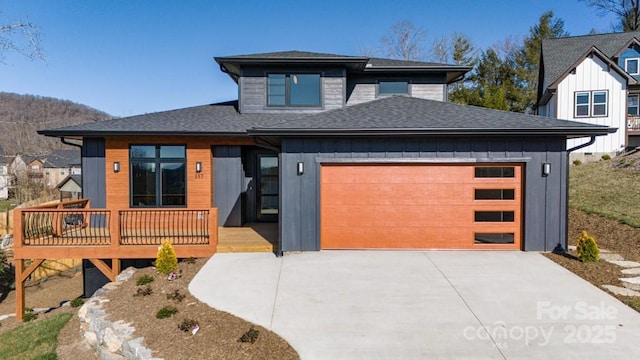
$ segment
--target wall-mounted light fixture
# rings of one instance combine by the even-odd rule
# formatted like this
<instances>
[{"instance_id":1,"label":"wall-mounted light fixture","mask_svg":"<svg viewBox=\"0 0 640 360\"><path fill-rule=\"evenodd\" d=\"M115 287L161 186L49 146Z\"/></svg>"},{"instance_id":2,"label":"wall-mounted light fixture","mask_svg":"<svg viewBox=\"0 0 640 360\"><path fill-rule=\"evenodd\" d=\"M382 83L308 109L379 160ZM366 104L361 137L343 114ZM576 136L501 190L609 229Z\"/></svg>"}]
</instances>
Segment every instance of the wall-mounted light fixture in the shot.
<instances>
[{"instance_id":1,"label":"wall-mounted light fixture","mask_svg":"<svg viewBox=\"0 0 640 360\"><path fill-rule=\"evenodd\" d=\"M201 173L202 171L202 162L196 162L195 167L197 173Z\"/></svg>"},{"instance_id":2,"label":"wall-mounted light fixture","mask_svg":"<svg viewBox=\"0 0 640 360\"><path fill-rule=\"evenodd\" d=\"M113 165L113 171L116 173L120 172L120 162L114 162Z\"/></svg>"},{"instance_id":3,"label":"wall-mounted light fixture","mask_svg":"<svg viewBox=\"0 0 640 360\"><path fill-rule=\"evenodd\" d=\"M302 162L298 162L297 165L297 175L299 176L304 174L304 163Z\"/></svg>"},{"instance_id":4,"label":"wall-mounted light fixture","mask_svg":"<svg viewBox=\"0 0 640 360\"><path fill-rule=\"evenodd\" d=\"M550 174L551 168L551 164L549 163L543 163L542 166L542 176L548 176Z\"/></svg>"}]
</instances>

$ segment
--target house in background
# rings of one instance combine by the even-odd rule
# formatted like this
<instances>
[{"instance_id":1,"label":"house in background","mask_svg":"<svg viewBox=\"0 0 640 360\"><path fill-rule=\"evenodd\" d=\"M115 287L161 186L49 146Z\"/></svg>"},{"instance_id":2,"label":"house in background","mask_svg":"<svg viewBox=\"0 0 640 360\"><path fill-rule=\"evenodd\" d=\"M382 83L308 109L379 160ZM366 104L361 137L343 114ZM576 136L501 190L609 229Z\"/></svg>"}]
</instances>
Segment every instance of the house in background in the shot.
<instances>
[{"instance_id":1,"label":"house in background","mask_svg":"<svg viewBox=\"0 0 640 360\"><path fill-rule=\"evenodd\" d=\"M35 155L18 155L13 158L10 168L11 174L19 181L26 181L31 184L41 184L46 189L55 189L58 184L69 175L81 175L81 152L78 150L56 150L52 152Z\"/></svg>"},{"instance_id":2,"label":"house in background","mask_svg":"<svg viewBox=\"0 0 640 360\"><path fill-rule=\"evenodd\" d=\"M9 188L11 184L11 176L9 173L9 164L0 154L0 199L8 199L9 195Z\"/></svg>"},{"instance_id":3,"label":"house in background","mask_svg":"<svg viewBox=\"0 0 640 360\"><path fill-rule=\"evenodd\" d=\"M217 208L219 227L236 227L259 222L277 223L277 253L329 249L479 249L549 250L566 247L568 154L567 141L580 145L616 130L606 125L569 121L454 104L447 101L447 85L463 78L469 67L443 64L292 51L215 58L221 69L238 85L238 100L39 131L46 136L82 140L83 193L93 208L140 213L161 209L167 213L187 209Z\"/></svg>"},{"instance_id":4,"label":"house in background","mask_svg":"<svg viewBox=\"0 0 640 360\"><path fill-rule=\"evenodd\" d=\"M640 146L640 86L638 82L640 74L640 32L628 32L570 37L543 40L541 49L540 70L538 85L538 115L578 121L617 128L616 132L596 139L593 144L575 151L573 157L589 160L598 160L605 154L613 156L628 149ZM568 148L579 144L581 140L568 140Z\"/></svg>"},{"instance_id":5,"label":"house in background","mask_svg":"<svg viewBox=\"0 0 640 360\"><path fill-rule=\"evenodd\" d=\"M60 194L60 201L71 200L76 200L82 198L82 179L81 175L69 175L59 183L56 187Z\"/></svg>"}]
</instances>

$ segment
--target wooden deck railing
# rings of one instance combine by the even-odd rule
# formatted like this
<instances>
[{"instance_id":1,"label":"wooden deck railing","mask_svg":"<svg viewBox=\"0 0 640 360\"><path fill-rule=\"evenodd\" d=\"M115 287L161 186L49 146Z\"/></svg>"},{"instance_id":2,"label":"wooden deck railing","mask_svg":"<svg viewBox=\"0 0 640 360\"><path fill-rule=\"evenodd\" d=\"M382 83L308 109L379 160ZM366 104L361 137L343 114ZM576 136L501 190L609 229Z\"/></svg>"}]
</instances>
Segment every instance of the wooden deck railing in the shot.
<instances>
[{"instance_id":1,"label":"wooden deck railing","mask_svg":"<svg viewBox=\"0 0 640 360\"><path fill-rule=\"evenodd\" d=\"M120 259L156 258L159 244L166 239L170 240L179 258L212 256L216 251L218 240L217 209L91 209L89 200L84 199L54 204L14 210L14 257L16 264L16 297L23 300L16 302L18 319L21 319L24 308L24 281L44 260L77 258L89 260L113 282L120 271ZM102 259L111 259L111 266L107 265ZM33 260L26 268L27 259Z\"/></svg>"},{"instance_id":2,"label":"wooden deck railing","mask_svg":"<svg viewBox=\"0 0 640 360\"><path fill-rule=\"evenodd\" d=\"M640 116L636 115L627 115L627 128L630 130L640 130Z\"/></svg>"}]
</instances>

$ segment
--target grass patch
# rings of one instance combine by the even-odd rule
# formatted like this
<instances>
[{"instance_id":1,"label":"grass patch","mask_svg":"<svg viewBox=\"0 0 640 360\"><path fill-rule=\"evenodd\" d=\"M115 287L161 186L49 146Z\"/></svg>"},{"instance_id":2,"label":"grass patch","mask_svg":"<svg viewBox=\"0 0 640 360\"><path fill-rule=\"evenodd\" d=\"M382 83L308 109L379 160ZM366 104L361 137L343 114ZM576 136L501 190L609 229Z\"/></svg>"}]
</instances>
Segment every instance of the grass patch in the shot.
<instances>
[{"instance_id":1,"label":"grass patch","mask_svg":"<svg viewBox=\"0 0 640 360\"><path fill-rule=\"evenodd\" d=\"M635 191L640 181L640 172L632 169L611 168L611 162L605 161L588 163L577 166L571 166L570 171L569 206L587 213L598 214L607 218L619 221L634 227L640 227L640 202L640 191Z\"/></svg>"},{"instance_id":2,"label":"grass patch","mask_svg":"<svg viewBox=\"0 0 640 360\"><path fill-rule=\"evenodd\" d=\"M0 211L11 210L16 207L16 200L14 199L10 199L12 200L0 200Z\"/></svg>"},{"instance_id":3,"label":"grass patch","mask_svg":"<svg viewBox=\"0 0 640 360\"><path fill-rule=\"evenodd\" d=\"M71 317L72 313L63 313L51 318L23 325L0 335L0 359L57 359L56 353L57 339L59 332Z\"/></svg>"},{"instance_id":4,"label":"grass patch","mask_svg":"<svg viewBox=\"0 0 640 360\"><path fill-rule=\"evenodd\" d=\"M637 311L640 312L640 299L636 298L630 298L624 301L627 305L631 307Z\"/></svg>"}]
</instances>

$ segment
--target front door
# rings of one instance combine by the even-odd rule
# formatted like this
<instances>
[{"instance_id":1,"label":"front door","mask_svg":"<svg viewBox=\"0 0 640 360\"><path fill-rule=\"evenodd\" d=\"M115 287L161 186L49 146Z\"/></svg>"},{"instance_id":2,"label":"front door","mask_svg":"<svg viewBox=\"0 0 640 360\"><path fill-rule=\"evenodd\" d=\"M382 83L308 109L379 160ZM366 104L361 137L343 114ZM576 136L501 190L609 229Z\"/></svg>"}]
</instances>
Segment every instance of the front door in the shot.
<instances>
[{"instance_id":1,"label":"front door","mask_svg":"<svg viewBox=\"0 0 640 360\"><path fill-rule=\"evenodd\" d=\"M277 154L257 154L257 217L258 221L278 221L279 196L278 158Z\"/></svg>"}]
</instances>

